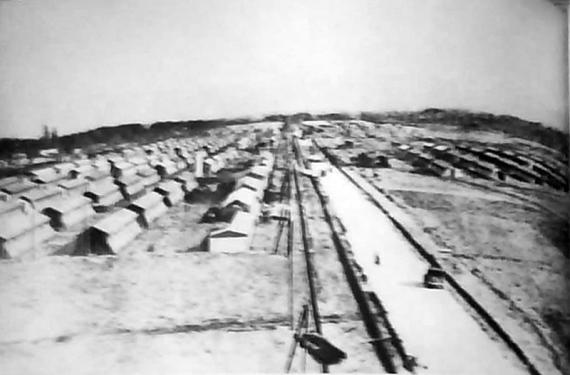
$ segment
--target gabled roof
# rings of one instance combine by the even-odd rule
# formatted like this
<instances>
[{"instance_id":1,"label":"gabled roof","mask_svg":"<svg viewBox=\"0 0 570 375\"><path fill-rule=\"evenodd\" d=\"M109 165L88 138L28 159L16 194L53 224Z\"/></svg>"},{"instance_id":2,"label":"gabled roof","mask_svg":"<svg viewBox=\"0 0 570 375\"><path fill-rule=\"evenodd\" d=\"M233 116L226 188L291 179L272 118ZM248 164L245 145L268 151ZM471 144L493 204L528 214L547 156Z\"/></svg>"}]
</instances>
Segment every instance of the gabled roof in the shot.
<instances>
[{"instance_id":1,"label":"gabled roof","mask_svg":"<svg viewBox=\"0 0 570 375\"><path fill-rule=\"evenodd\" d=\"M94 181L100 180L106 177L110 177L109 173L102 170L96 169L90 171L84 176L87 180Z\"/></svg>"},{"instance_id":2,"label":"gabled roof","mask_svg":"<svg viewBox=\"0 0 570 375\"><path fill-rule=\"evenodd\" d=\"M155 175L157 175L157 170L149 166L142 169L140 169L137 173L137 175L145 177L149 177Z\"/></svg>"},{"instance_id":3,"label":"gabled roof","mask_svg":"<svg viewBox=\"0 0 570 375\"><path fill-rule=\"evenodd\" d=\"M81 174L87 174L96 169L95 168L93 165L89 164L83 164L85 165L76 166L71 170Z\"/></svg>"},{"instance_id":4,"label":"gabled roof","mask_svg":"<svg viewBox=\"0 0 570 375\"><path fill-rule=\"evenodd\" d=\"M114 169L121 170L127 170L134 167L135 165L126 161L120 161L116 163L115 163L113 167Z\"/></svg>"},{"instance_id":5,"label":"gabled roof","mask_svg":"<svg viewBox=\"0 0 570 375\"><path fill-rule=\"evenodd\" d=\"M73 164L78 167L89 165L93 164L92 163L92 160L88 159L78 159L74 161Z\"/></svg>"},{"instance_id":6,"label":"gabled roof","mask_svg":"<svg viewBox=\"0 0 570 375\"><path fill-rule=\"evenodd\" d=\"M49 217L31 209L30 213L25 213L22 211L14 211L10 212L9 220L2 220L3 225L0 226L0 238L7 240L29 231L36 227L40 226L49 222Z\"/></svg>"},{"instance_id":7,"label":"gabled roof","mask_svg":"<svg viewBox=\"0 0 570 375\"><path fill-rule=\"evenodd\" d=\"M32 178L39 181L47 183L55 181L64 178L62 177L65 177L58 173L58 172L55 168L47 167L49 168L44 168L30 171L29 173Z\"/></svg>"},{"instance_id":8,"label":"gabled roof","mask_svg":"<svg viewBox=\"0 0 570 375\"><path fill-rule=\"evenodd\" d=\"M89 189L89 192L94 193L92 194L103 196L108 194L111 192L120 190L119 189L119 187L115 184L111 178L105 178L105 179L95 182L93 186Z\"/></svg>"},{"instance_id":9,"label":"gabled roof","mask_svg":"<svg viewBox=\"0 0 570 375\"><path fill-rule=\"evenodd\" d=\"M12 200L5 202L0 202L0 215L19 210L19 211L23 211L25 203L22 201L18 199L12 199Z\"/></svg>"},{"instance_id":10,"label":"gabled roof","mask_svg":"<svg viewBox=\"0 0 570 375\"><path fill-rule=\"evenodd\" d=\"M309 161L314 162L320 162L324 160L322 156L319 154L311 154L313 155L308 155L310 156L306 159Z\"/></svg>"},{"instance_id":11,"label":"gabled roof","mask_svg":"<svg viewBox=\"0 0 570 375\"><path fill-rule=\"evenodd\" d=\"M195 178L193 173L189 171L185 171L183 172L174 178L175 181L186 183L193 181L195 181Z\"/></svg>"},{"instance_id":12,"label":"gabled roof","mask_svg":"<svg viewBox=\"0 0 570 375\"><path fill-rule=\"evenodd\" d=\"M259 192L264 190L264 183L262 180L255 178L251 176L245 176L238 180L237 187L245 187L255 191Z\"/></svg>"},{"instance_id":13,"label":"gabled roof","mask_svg":"<svg viewBox=\"0 0 570 375\"><path fill-rule=\"evenodd\" d=\"M63 163L60 163L53 166L60 174L65 174L75 168L75 165L71 162L67 162Z\"/></svg>"},{"instance_id":14,"label":"gabled roof","mask_svg":"<svg viewBox=\"0 0 570 375\"><path fill-rule=\"evenodd\" d=\"M31 202L35 202L38 201L57 196L58 195L62 195L63 191L59 188L55 186L49 185L44 186L40 186L36 188L27 191L21 195L21 198Z\"/></svg>"},{"instance_id":15,"label":"gabled roof","mask_svg":"<svg viewBox=\"0 0 570 375\"><path fill-rule=\"evenodd\" d=\"M169 180L161 183L156 187L155 191L157 191L166 193L171 194L177 191L181 191L182 189L180 183L173 180Z\"/></svg>"},{"instance_id":16,"label":"gabled roof","mask_svg":"<svg viewBox=\"0 0 570 375\"><path fill-rule=\"evenodd\" d=\"M270 170L267 166L257 165L252 167L248 173L248 175L261 178L267 178L270 172Z\"/></svg>"},{"instance_id":17,"label":"gabled roof","mask_svg":"<svg viewBox=\"0 0 570 375\"><path fill-rule=\"evenodd\" d=\"M132 157L128 159L128 163L129 161L131 164L139 166L140 165L148 164L148 162L145 158L137 156L138 157Z\"/></svg>"},{"instance_id":18,"label":"gabled roof","mask_svg":"<svg viewBox=\"0 0 570 375\"><path fill-rule=\"evenodd\" d=\"M91 203L91 200L83 196L74 195L76 196L70 196L62 197L45 208L50 209L54 211L62 213L69 212L77 208L92 204Z\"/></svg>"},{"instance_id":19,"label":"gabled roof","mask_svg":"<svg viewBox=\"0 0 570 375\"><path fill-rule=\"evenodd\" d=\"M214 231L209 236L215 238L224 237L245 237L252 234L255 223L255 216L249 213L237 210L235 213L229 225L224 228Z\"/></svg>"},{"instance_id":20,"label":"gabled roof","mask_svg":"<svg viewBox=\"0 0 570 375\"><path fill-rule=\"evenodd\" d=\"M231 204L237 201L246 205L250 207L254 206L257 202L257 196L254 190L242 187L235 190L229 194L222 204L223 207L226 207Z\"/></svg>"},{"instance_id":21,"label":"gabled roof","mask_svg":"<svg viewBox=\"0 0 570 375\"><path fill-rule=\"evenodd\" d=\"M107 158L107 161L113 164L115 164L124 161L124 158L122 156L116 155L112 155Z\"/></svg>"},{"instance_id":22,"label":"gabled roof","mask_svg":"<svg viewBox=\"0 0 570 375\"><path fill-rule=\"evenodd\" d=\"M68 180L62 181L57 185L66 189L72 189L81 186L87 185L90 183L89 182L83 179L71 179L73 180Z\"/></svg>"},{"instance_id":23,"label":"gabled roof","mask_svg":"<svg viewBox=\"0 0 570 375\"><path fill-rule=\"evenodd\" d=\"M163 202L163 197L161 194L154 192L150 192L132 202L129 206L130 207L138 207L144 209L148 209L153 207Z\"/></svg>"},{"instance_id":24,"label":"gabled roof","mask_svg":"<svg viewBox=\"0 0 570 375\"><path fill-rule=\"evenodd\" d=\"M105 233L114 233L123 229L124 226L137 219L138 214L128 209L124 208L111 214L100 221L93 225L93 228L97 229Z\"/></svg>"},{"instance_id":25,"label":"gabled roof","mask_svg":"<svg viewBox=\"0 0 570 375\"><path fill-rule=\"evenodd\" d=\"M124 176L118 179L116 179L116 183L122 185L130 186L142 181L140 176L136 175L126 175L128 176Z\"/></svg>"},{"instance_id":26,"label":"gabled roof","mask_svg":"<svg viewBox=\"0 0 570 375\"><path fill-rule=\"evenodd\" d=\"M9 177L0 179L0 188L17 182L21 181L21 177L15 176L11 177Z\"/></svg>"}]
</instances>

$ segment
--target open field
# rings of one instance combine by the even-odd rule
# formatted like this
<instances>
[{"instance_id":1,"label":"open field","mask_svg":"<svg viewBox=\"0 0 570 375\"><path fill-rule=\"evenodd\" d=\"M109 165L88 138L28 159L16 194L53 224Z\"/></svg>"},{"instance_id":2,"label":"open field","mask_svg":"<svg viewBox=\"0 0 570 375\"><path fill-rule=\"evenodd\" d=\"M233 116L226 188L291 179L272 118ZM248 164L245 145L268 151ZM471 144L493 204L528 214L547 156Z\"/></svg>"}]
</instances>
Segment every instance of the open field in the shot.
<instances>
[{"instance_id":1,"label":"open field","mask_svg":"<svg viewBox=\"0 0 570 375\"><path fill-rule=\"evenodd\" d=\"M486 193L482 190L431 177L410 174L407 180L405 174L398 174L399 178L395 179L393 171L380 171L370 180L410 214L421 228L443 249L447 249L451 252L439 254L440 258L459 274L467 270L484 281L487 291L504 300L505 308L529 323L530 329L551 351L554 359L561 368L567 368L570 349L570 299L567 292L570 285L570 266L568 258L564 256L568 245L568 223L564 218L538 207L534 203L550 207L557 212L563 213L565 204L560 202L560 194L548 195L539 193L531 199L521 200L512 195L512 187L501 195L500 190Z\"/></svg>"}]
</instances>

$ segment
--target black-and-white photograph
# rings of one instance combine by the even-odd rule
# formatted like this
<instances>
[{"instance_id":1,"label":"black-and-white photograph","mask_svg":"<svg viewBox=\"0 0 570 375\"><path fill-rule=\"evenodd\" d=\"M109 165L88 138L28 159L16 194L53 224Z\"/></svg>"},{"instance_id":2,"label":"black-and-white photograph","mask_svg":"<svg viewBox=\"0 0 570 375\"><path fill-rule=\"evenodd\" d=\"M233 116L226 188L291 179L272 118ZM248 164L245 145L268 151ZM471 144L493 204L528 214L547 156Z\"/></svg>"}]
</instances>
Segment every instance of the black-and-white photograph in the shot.
<instances>
[{"instance_id":1,"label":"black-and-white photograph","mask_svg":"<svg viewBox=\"0 0 570 375\"><path fill-rule=\"evenodd\" d=\"M570 57L568 0L0 0L0 373L4 375L86 375L230 373L354 373L542 375L570 375L570 204L569 183Z\"/></svg>"}]
</instances>

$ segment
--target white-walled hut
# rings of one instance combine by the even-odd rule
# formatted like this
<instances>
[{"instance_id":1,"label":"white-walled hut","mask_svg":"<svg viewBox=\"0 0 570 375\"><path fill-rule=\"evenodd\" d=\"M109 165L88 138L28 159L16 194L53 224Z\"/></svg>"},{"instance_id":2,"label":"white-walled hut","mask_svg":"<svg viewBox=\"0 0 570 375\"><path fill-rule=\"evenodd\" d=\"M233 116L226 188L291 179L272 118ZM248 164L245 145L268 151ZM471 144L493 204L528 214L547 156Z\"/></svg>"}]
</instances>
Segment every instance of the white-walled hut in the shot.
<instances>
[{"instance_id":1,"label":"white-walled hut","mask_svg":"<svg viewBox=\"0 0 570 375\"><path fill-rule=\"evenodd\" d=\"M155 169L149 166L144 167L146 168L142 168L138 170L137 174L143 181L145 188L148 188L160 182L160 177Z\"/></svg>"},{"instance_id":2,"label":"white-walled hut","mask_svg":"<svg viewBox=\"0 0 570 375\"><path fill-rule=\"evenodd\" d=\"M49 218L33 209L28 203L21 201L9 202L10 208L5 206L0 209L0 249L0 255L5 258L13 258L35 249L42 244L42 242L52 237L55 233L49 224Z\"/></svg>"},{"instance_id":3,"label":"white-walled hut","mask_svg":"<svg viewBox=\"0 0 570 375\"><path fill-rule=\"evenodd\" d=\"M256 219L254 215L238 210L234 215L229 225L223 228L211 232L208 237L208 249L212 252L228 252L230 253L245 252L249 251L255 227L255 223Z\"/></svg>"},{"instance_id":4,"label":"white-walled hut","mask_svg":"<svg viewBox=\"0 0 570 375\"><path fill-rule=\"evenodd\" d=\"M69 172L68 177L73 179L80 178L84 177L92 172L97 170L90 164L85 164L83 165L76 166Z\"/></svg>"},{"instance_id":5,"label":"white-walled hut","mask_svg":"<svg viewBox=\"0 0 570 375\"><path fill-rule=\"evenodd\" d=\"M31 208L28 203L25 202L17 199L13 199L5 202L0 202L0 217L3 217L10 214L18 211L22 211L26 208L29 209Z\"/></svg>"},{"instance_id":6,"label":"white-walled hut","mask_svg":"<svg viewBox=\"0 0 570 375\"><path fill-rule=\"evenodd\" d=\"M43 185L27 191L20 196L20 200L21 199L31 204L34 209L40 211L47 207L51 204L58 199L63 196L63 189L52 185Z\"/></svg>"},{"instance_id":7,"label":"white-walled hut","mask_svg":"<svg viewBox=\"0 0 570 375\"><path fill-rule=\"evenodd\" d=\"M117 179L125 177L130 176L136 175L137 169L135 165L131 163L125 161L121 161L112 165L111 170L111 175L115 178Z\"/></svg>"},{"instance_id":8,"label":"white-walled hut","mask_svg":"<svg viewBox=\"0 0 570 375\"><path fill-rule=\"evenodd\" d=\"M0 179L0 188L16 183L22 181L22 177L18 176L11 176L13 177L8 177Z\"/></svg>"},{"instance_id":9,"label":"white-walled hut","mask_svg":"<svg viewBox=\"0 0 570 375\"><path fill-rule=\"evenodd\" d=\"M145 191L145 186L144 182L142 178L136 175L128 175L115 180L116 185L118 186L124 198L128 200L132 200L135 199Z\"/></svg>"},{"instance_id":10,"label":"white-walled hut","mask_svg":"<svg viewBox=\"0 0 570 375\"><path fill-rule=\"evenodd\" d=\"M286 204L281 203L277 203L269 207L269 211L268 215L271 219L276 220L287 220L290 216L290 206Z\"/></svg>"},{"instance_id":11,"label":"white-walled hut","mask_svg":"<svg viewBox=\"0 0 570 375\"><path fill-rule=\"evenodd\" d=\"M92 160L91 160L87 158L82 158L84 159L77 159L73 161L73 163L76 167L87 166L92 166Z\"/></svg>"},{"instance_id":12,"label":"white-walled hut","mask_svg":"<svg viewBox=\"0 0 570 375\"><path fill-rule=\"evenodd\" d=\"M260 154L261 160L259 164L262 165L266 166L272 169L275 162L275 158L274 154L268 151L261 151Z\"/></svg>"},{"instance_id":13,"label":"white-walled hut","mask_svg":"<svg viewBox=\"0 0 570 375\"><path fill-rule=\"evenodd\" d=\"M188 168L188 162L183 158L179 158L179 157L175 159L175 165L178 173L178 171L180 171L184 170Z\"/></svg>"},{"instance_id":14,"label":"white-walled hut","mask_svg":"<svg viewBox=\"0 0 570 375\"><path fill-rule=\"evenodd\" d=\"M12 197L8 194L2 191L0 191L0 202L5 202L10 200L11 198Z\"/></svg>"},{"instance_id":15,"label":"white-walled hut","mask_svg":"<svg viewBox=\"0 0 570 375\"><path fill-rule=\"evenodd\" d=\"M51 167L46 167L48 168L43 168L30 171L28 174L33 182L44 184L55 182L65 178L67 175L60 174L55 168Z\"/></svg>"},{"instance_id":16,"label":"white-walled hut","mask_svg":"<svg viewBox=\"0 0 570 375\"><path fill-rule=\"evenodd\" d=\"M232 191L222 203L222 207L227 208L225 207L236 206L242 210L253 214L256 216L258 215L260 208L260 204L259 199L255 191L244 187Z\"/></svg>"},{"instance_id":17,"label":"white-walled hut","mask_svg":"<svg viewBox=\"0 0 570 375\"><path fill-rule=\"evenodd\" d=\"M88 181L82 178L67 180L60 181L57 186L63 189L66 194L72 195L77 194L81 195L88 191L90 186Z\"/></svg>"},{"instance_id":18,"label":"white-walled hut","mask_svg":"<svg viewBox=\"0 0 570 375\"><path fill-rule=\"evenodd\" d=\"M50 223L53 228L57 230L68 229L75 225L84 221L96 213L91 205L91 199L81 195L63 197L53 202L47 207L42 210L42 213L50 218Z\"/></svg>"},{"instance_id":19,"label":"white-walled hut","mask_svg":"<svg viewBox=\"0 0 570 375\"><path fill-rule=\"evenodd\" d=\"M264 181L264 189L267 185L267 183L269 175L271 171L269 167L261 165L255 165L248 171L247 175L261 180Z\"/></svg>"},{"instance_id":20,"label":"white-walled hut","mask_svg":"<svg viewBox=\"0 0 570 375\"><path fill-rule=\"evenodd\" d=\"M188 171L185 171L175 177L174 176L174 180L180 183L185 194L189 194L190 193L199 186L198 182L197 182L193 173Z\"/></svg>"},{"instance_id":21,"label":"white-walled hut","mask_svg":"<svg viewBox=\"0 0 570 375\"><path fill-rule=\"evenodd\" d=\"M87 181L91 182L95 182L111 177L110 172L111 171L107 171L96 169L94 169L87 173L83 176Z\"/></svg>"},{"instance_id":22,"label":"white-walled hut","mask_svg":"<svg viewBox=\"0 0 570 375\"><path fill-rule=\"evenodd\" d=\"M251 176L245 176L241 178L237 181L236 189L242 188L241 187L249 189L255 192L257 196L260 201L262 199L264 194L265 184L263 180L255 178Z\"/></svg>"},{"instance_id":23,"label":"white-walled hut","mask_svg":"<svg viewBox=\"0 0 570 375\"><path fill-rule=\"evenodd\" d=\"M178 169L176 165L172 160L165 158L163 158L163 159L155 163L154 166L158 173L161 178L166 178L178 172Z\"/></svg>"},{"instance_id":24,"label":"white-walled hut","mask_svg":"<svg viewBox=\"0 0 570 375\"><path fill-rule=\"evenodd\" d=\"M60 163L53 166L57 173L62 176L67 177L68 175L76 166L73 162L66 162L64 163Z\"/></svg>"},{"instance_id":25,"label":"white-walled hut","mask_svg":"<svg viewBox=\"0 0 570 375\"><path fill-rule=\"evenodd\" d=\"M26 179L24 179L17 182L1 187L0 190L12 198L17 198L22 194L26 192L39 186L39 185Z\"/></svg>"},{"instance_id":26,"label":"white-walled hut","mask_svg":"<svg viewBox=\"0 0 570 375\"><path fill-rule=\"evenodd\" d=\"M118 154L111 154L106 157L107 161L110 165L112 167L116 164L122 162L126 161L125 160L123 156Z\"/></svg>"},{"instance_id":27,"label":"white-walled hut","mask_svg":"<svg viewBox=\"0 0 570 375\"><path fill-rule=\"evenodd\" d=\"M12 197L12 195L6 191L2 190L3 188L20 182L24 179L20 176L12 176L14 177L9 177L1 179L0 180L0 201L4 202L10 200Z\"/></svg>"},{"instance_id":28,"label":"white-walled hut","mask_svg":"<svg viewBox=\"0 0 570 375\"><path fill-rule=\"evenodd\" d=\"M153 190L161 195L162 195L166 205L170 208L184 199L185 192L183 191L182 184L174 180L170 180L161 183Z\"/></svg>"},{"instance_id":29,"label":"white-walled hut","mask_svg":"<svg viewBox=\"0 0 570 375\"><path fill-rule=\"evenodd\" d=\"M111 168L111 164L108 160L104 159L97 159L92 162L93 167L97 169L98 170L105 172L110 175Z\"/></svg>"},{"instance_id":30,"label":"white-walled hut","mask_svg":"<svg viewBox=\"0 0 570 375\"><path fill-rule=\"evenodd\" d=\"M162 215L167 211L167 207L165 203L162 195L156 192L150 192L130 203L127 208L134 212L136 212L139 217L141 225L148 228L152 222Z\"/></svg>"},{"instance_id":31,"label":"white-walled hut","mask_svg":"<svg viewBox=\"0 0 570 375\"><path fill-rule=\"evenodd\" d=\"M137 171L140 171L141 169L145 169L150 166L149 165L148 160L145 158L141 156L135 156L128 158L128 162L134 165Z\"/></svg>"},{"instance_id":32,"label":"white-walled hut","mask_svg":"<svg viewBox=\"0 0 570 375\"><path fill-rule=\"evenodd\" d=\"M89 231L90 247L91 252L97 254L117 254L127 245L142 232L142 228L138 220L138 214L130 210L125 208L111 214L101 220L92 226Z\"/></svg>"},{"instance_id":33,"label":"white-walled hut","mask_svg":"<svg viewBox=\"0 0 570 375\"><path fill-rule=\"evenodd\" d=\"M118 186L114 182L112 178L108 177L92 183L89 188L84 194L84 195L92 200L93 206L97 209L104 209L114 205L123 199L123 196Z\"/></svg>"},{"instance_id":34,"label":"white-walled hut","mask_svg":"<svg viewBox=\"0 0 570 375\"><path fill-rule=\"evenodd\" d=\"M319 176L323 176L331 170L331 166L324 158L321 154L311 154L307 159L308 168L312 171L314 175Z\"/></svg>"}]
</instances>

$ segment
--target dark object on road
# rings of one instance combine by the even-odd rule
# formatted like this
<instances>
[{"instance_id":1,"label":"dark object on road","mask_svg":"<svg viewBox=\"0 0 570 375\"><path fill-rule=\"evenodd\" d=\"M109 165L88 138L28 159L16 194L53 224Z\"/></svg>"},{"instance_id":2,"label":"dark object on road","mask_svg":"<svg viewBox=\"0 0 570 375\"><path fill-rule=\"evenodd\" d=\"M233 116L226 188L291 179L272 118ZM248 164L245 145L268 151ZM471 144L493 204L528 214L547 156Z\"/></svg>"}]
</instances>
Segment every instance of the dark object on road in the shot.
<instances>
[{"instance_id":1,"label":"dark object on road","mask_svg":"<svg viewBox=\"0 0 570 375\"><path fill-rule=\"evenodd\" d=\"M374 263L377 265L381 264L380 263L380 258L378 254L375 254L374 259Z\"/></svg>"},{"instance_id":2,"label":"dark object on road","mask_svg":"<svg viewBox=\"0 0 570 375\"><path fill-rule=\"evenodd\" d=\"M346 353L336 347L323 337L315 332L307 333L296 337L301 347L308 350L309 354L318 362L325 365L331 365L339 363L347 357Z\"/></svg>"},{"instance_id":3,"label":"dark object on road","mask_svg":"<svg viewBox=\"0 0 570 375\"><path fill-rule=\"evenodd\" d=\"M441 289L444 287L445 271L441 268L433 266L429 268L424 277L424 286L427 288L437 289Z\"/></svg>"}]
</instances>

